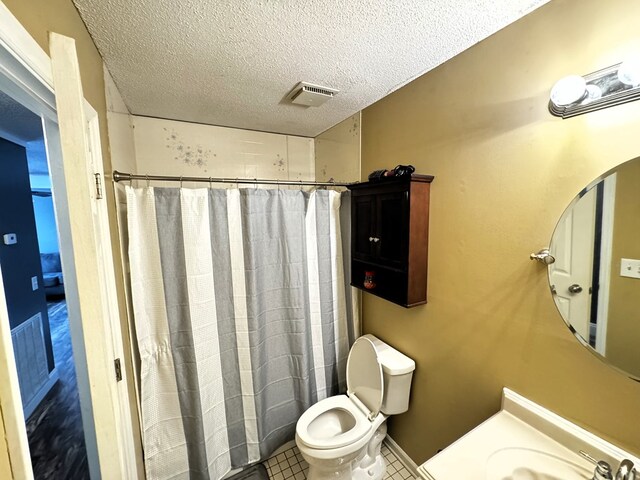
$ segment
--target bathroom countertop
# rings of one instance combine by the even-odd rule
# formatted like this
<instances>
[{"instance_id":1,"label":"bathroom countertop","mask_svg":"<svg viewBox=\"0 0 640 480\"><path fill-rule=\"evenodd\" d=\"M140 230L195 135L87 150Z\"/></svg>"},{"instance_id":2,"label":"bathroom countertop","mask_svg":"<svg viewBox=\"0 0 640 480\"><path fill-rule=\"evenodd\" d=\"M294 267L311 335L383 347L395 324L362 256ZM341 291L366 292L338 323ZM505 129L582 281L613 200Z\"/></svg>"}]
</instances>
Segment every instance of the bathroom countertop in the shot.
<instances>
[{"instance_id":1,"label":"bathroom countertop","mask_svg":"<svg viewBox=\"0 0 640 480\"><path fill-rule=\"evenodd\" d=\"M594 465L579 452L583 452L595 459L608 462L615 469L625 457L640 466L640 459L535 403L504 387L502 402L502 409L497 413L420 466L417 470L423 478L429 480L449 480L453 478L468 480L501 480L507 478L554 478L588 480L592 478Z\"/></svg>"},{"instance_id":2,"label":"bathroom countertop","mask_svg":"<svg viewBox=\"0 0 640 480\"><path fill-rule=\"evenodd\" d=\"M445 480L453 478L458 478L468 480L487 480L487 469L491 462L491 458L500 452L508 452L508 450L525 449L531 451L542 452L546 455L567 459L588 471L593 471L593 465L581 456L545 435L510 413L503 410L498 413L471 431L422 465L418 470L427 480Z\"/></svg>"}]
</instances>

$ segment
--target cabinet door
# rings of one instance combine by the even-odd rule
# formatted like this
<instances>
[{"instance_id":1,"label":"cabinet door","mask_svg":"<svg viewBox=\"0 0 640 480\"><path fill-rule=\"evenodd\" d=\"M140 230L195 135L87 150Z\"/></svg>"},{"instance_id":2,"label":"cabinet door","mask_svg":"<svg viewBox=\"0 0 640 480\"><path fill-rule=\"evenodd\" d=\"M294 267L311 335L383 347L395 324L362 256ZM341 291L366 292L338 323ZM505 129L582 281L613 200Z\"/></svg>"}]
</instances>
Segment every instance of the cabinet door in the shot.
<instances>
[{"instance_id":1,"label":"cabinet door","mask_svg":"<svg viewBox=\"0 0 640 480\"><path fill-rule=\"evenodd\" d=\"M380 263L400 268L406 267L406 263L408 256L408 220L407 216L408 206L408 191L402 191L400 192L394 192L378 195L376 205L376 232L375 236L378 240L374 242L375 244L377 258Z\"/></svg>"},{"instance_id":2,"label":"cabinet door","mask_svg":"<svg viewBox=\"0 0 640 480\"><path fill-rule=\"evenodd\" d=\"M369 260L373 257L374 251L375 223L374 225L375 213L375 196L369 195L355 195L352 199L352 254L353 258L365 260Z\"/></svg>"}]
</instances>

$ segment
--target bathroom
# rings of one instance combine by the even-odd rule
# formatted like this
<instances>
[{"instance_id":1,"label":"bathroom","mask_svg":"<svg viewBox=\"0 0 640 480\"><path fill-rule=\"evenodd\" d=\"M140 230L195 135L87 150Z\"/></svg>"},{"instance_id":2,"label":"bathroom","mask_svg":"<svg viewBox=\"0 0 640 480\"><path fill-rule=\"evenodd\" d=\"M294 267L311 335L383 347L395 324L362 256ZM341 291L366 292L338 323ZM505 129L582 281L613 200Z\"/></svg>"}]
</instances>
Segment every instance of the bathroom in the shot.
<instances>
[{"instance_id":1,"label":"bathroom","mask_svg":"<svg viewBox=\"0 0 640 480\"><path fill-rule=\"evenodd\" d=\"M640 103L634 102L561 121L548 113L549 91L557 79L571 73L585 74L617 63L640 48L636 27L640 8L632 2L617 0L608 2L553 0L368 107L356 116L360 149L344 146L332 148L331 130L314 139L315 156L305 160L317 179L364 180L370 172L403 164L415 165L417 173L434 175L431 194L427 304L407 310L368 294L362 294L362 331L377 336L416 361L409 412L389 419L389 436L419 465L498 411L503 386L509 388L636 455L640 452L640 385L599 360L579 344L560 318L552 299L545 270L528 259L529 254L547 245L563 210L583 187L609 169L639 156L636 138L640 122ZM105 173L115 169L130 171L117 148L135 151L136 144L114 144L118 118L129 114L106 102L102 62L71 2L59 1L57 7L42 5L37 15L21 1L7 0L3 2L46 50L47 29L76 37L87 99L100 113ZM356 160L354 168L346 161L326 163L319 154L335 159L339 153ZM107 198L115 211L111 182L106 181ZM140 168L139 173L163 173L159 164L152 171ZM119 250L117 234L112 233L114 249ZM167 173L189 175L187 166L184 171Z\"/></svg>"}]
</instances>

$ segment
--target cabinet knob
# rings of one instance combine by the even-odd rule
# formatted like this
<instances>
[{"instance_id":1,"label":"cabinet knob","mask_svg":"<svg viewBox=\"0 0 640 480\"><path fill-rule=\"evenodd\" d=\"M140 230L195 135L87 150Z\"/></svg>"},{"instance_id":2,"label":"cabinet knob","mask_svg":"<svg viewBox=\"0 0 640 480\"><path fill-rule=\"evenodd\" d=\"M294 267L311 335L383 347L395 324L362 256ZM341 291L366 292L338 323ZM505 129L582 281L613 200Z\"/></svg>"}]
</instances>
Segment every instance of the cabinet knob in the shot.
<instances>
[{"instance_id":1,"label":"cabinet knob","mask_svg":"<svg viewBox=\"0 0 640 480\"><path fill-rule=\"evenodd\" d=\"M380 239L378 237L374 237L373 239L374 243L376 243L380 241Z\"/></svg>"},{"instance_id":2,"label":"cabinet knob","mask_svg":"<svg viewBox=\"0 0 640 480\"><path fill-rule=\"evenodd\" d=\"M371 237L370 235L369 240L371 242L375 241L374 240L374 237Z\"/></svg>"}]
</instances>

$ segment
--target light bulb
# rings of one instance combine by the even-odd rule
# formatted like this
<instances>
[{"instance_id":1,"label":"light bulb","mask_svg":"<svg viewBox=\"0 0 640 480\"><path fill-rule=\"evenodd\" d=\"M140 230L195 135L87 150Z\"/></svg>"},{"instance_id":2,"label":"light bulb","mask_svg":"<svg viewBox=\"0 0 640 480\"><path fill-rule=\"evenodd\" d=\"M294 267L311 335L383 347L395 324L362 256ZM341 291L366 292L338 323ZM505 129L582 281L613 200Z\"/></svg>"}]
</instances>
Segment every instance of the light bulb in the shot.
<instances>
[{"instance_id":1,"label":"light bulb","mask_svg":"<svg viewBox=\"0 0 640 480\"><path fill-rule=\"evenodd\" d=\"M586 81L582 76L576 75L571 75L561 79L556 82L551 91L550 98L553 103L557 106L566 106L577 102L584 98L586 94Z\"/></svg>"},{"instance_id":2,"label":"light bulb","mask_svg":"<svg viewBox=\"0 0 640 480\"><path fill-rule=\"evenodd\" d=\"M640 85L640 56L635 56L626 60L619 66L618 71L618 78L620 82L626 85L634 87Z\"/></svg>"}]
</instances>

